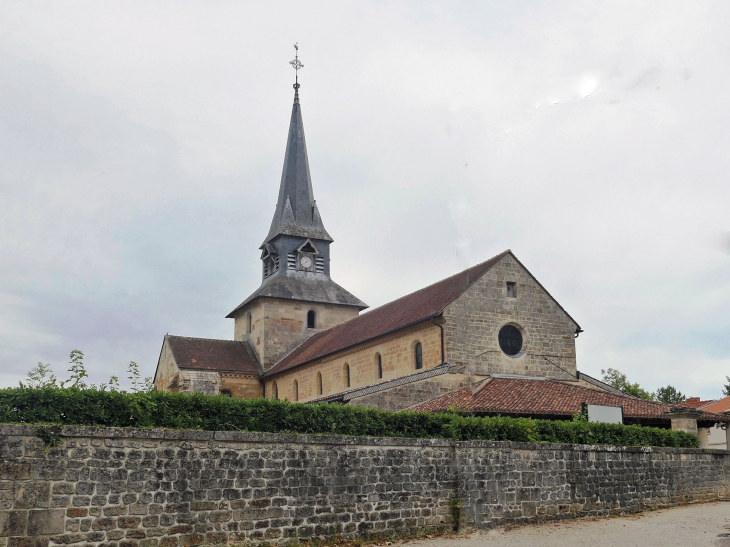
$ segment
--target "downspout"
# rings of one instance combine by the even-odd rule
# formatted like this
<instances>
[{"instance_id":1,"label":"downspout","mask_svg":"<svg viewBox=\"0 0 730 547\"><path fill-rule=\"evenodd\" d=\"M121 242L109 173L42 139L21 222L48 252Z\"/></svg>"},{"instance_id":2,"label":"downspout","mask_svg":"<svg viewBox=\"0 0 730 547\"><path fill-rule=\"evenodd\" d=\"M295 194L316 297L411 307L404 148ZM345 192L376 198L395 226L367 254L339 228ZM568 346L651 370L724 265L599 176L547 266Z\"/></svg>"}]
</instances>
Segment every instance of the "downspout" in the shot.
<instances>
[{"instance_id":1,"label":"downspout","mask_svg":"<svg viewBox=\"0 0 730 547\"><path fill-rule=\"evenodd\" d=\"M441 324L435 322L434 318L432 316L431 320L432 324L433 324L439 328L441 332L441 364L442 366L445 362L445 358L444 339L444 330ZM443 317L443 313L442 312L439 316L439 317Z\"/></svg>"}]
</instances>

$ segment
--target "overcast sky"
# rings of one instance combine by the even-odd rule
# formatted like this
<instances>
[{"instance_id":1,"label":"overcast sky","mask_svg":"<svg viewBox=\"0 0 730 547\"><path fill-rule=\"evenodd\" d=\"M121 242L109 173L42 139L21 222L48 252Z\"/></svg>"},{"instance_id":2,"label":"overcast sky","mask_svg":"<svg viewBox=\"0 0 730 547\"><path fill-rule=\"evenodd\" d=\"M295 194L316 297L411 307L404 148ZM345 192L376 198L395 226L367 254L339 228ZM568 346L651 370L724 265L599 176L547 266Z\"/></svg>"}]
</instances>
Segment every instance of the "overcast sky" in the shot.
<instances>
[{"instance_id":1,"label":"overcast sky","mask_svg":"<svg viewBox=\"0 0 730 547\"><path fill-rule=\"evenodd\" d=\"M717 398L730 365L730 3L702 1L444 2L239 2L36 2L25 0L0 3L0 385L14 385L40 360L64 372L70 350L82 349L95 382L123 374L130 359L138 362L144 375L153 375L164 334L233 339L233 321L224 317L260 285L259 247L268 230L277 197L293 95L292 44L299 41L301 98L314 191L324 222L332 237L332 278L374 308L510 248L586 331L577 339L578 369L599 378L602 368L615 367L651 391L670 382L688 395Z\"/></svg>"}]
</instances>

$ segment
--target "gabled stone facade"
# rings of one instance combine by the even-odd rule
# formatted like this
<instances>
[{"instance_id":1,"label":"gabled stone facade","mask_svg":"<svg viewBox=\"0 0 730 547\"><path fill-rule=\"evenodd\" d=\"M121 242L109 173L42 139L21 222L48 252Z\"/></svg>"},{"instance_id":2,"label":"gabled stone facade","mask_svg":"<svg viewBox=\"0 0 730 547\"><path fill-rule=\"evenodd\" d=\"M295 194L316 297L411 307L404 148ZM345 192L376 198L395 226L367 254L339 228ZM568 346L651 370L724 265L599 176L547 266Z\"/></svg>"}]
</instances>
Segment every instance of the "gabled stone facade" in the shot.
<instances>
[{"instance_id":1,"label":"gabled stone facade","mask_svg":"<svg viewBox=\"0 0 730 547\"><path fill-rule=\"evenodd\" d=\"M509 252L444 309L445 359L453 366L463 366L469 374L478 376L508 374L554 378L577 379L575 340L580 329L577 324L518 260ZM523 349L516 356L508 356L499 346L499 331L505 325L513 325L522 333ZM507 296L507 283L514 283L514 296Z\"/></svg>"}]
</instances>

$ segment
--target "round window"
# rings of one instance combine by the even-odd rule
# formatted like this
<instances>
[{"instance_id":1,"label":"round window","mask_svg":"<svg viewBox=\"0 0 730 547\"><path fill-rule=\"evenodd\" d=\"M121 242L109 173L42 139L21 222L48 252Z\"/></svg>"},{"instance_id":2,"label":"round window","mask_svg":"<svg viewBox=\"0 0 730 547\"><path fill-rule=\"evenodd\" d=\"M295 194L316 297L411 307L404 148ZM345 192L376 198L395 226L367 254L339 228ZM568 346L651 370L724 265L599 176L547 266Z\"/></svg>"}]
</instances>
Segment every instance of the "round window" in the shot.
<instances>
[{"instance_id":1,"label":"round window","mask_svg":"<svg viewBox=\"0 0 730 547\"><path fill-rule=\"evenodd\" d=\"M522 334L518 328L512 325L505 325L500 330L498 336L499 344L502 351L509 356L515 356L522 350L523 340Z\"/></svg>"}]
</instances>

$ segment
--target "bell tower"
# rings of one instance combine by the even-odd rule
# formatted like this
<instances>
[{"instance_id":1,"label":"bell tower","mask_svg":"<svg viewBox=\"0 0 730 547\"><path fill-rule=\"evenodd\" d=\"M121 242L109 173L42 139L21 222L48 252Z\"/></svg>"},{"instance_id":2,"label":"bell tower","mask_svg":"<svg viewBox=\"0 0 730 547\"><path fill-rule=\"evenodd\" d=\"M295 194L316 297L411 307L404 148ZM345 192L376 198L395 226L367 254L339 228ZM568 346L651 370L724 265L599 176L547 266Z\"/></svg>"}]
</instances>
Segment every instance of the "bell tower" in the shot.
<instances>
[{"instance_id":1,"label":"bell tower","mask_svg":"<svg viewBox=\"0 0 730 547\"><path fill-rule=\"evenodd\" d=\"M294 97L282 174L276 207L269 231L261 246L262 285L227 316L235 319L235 340L247 340L255 350L264 368L269 368L306 339L320 331L357 316L367 305L333 281L330 276L330 244L334 241L325 228L314 197L310 172L299 97L298 70L304 67L297 56L291 63L297 72Z\"/></svg>"}]
</instances>

